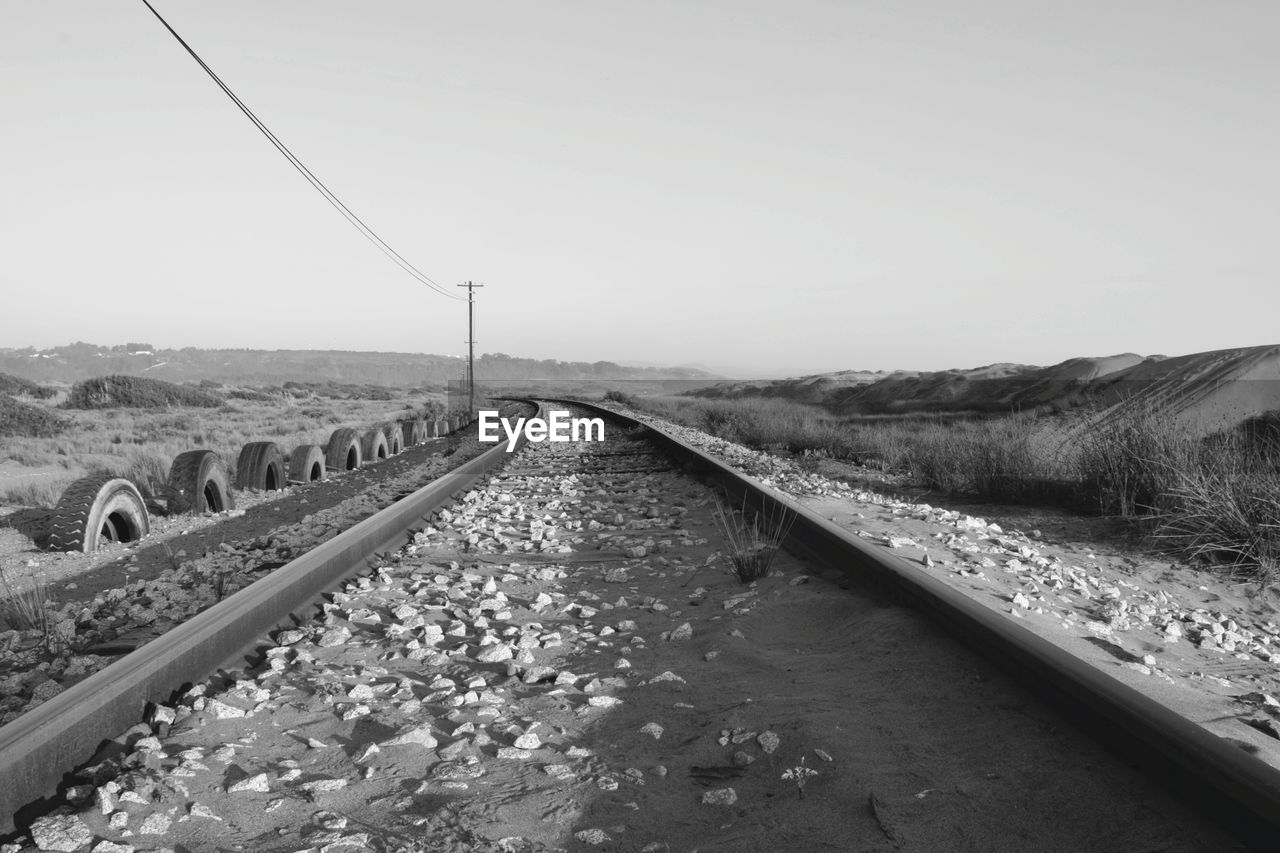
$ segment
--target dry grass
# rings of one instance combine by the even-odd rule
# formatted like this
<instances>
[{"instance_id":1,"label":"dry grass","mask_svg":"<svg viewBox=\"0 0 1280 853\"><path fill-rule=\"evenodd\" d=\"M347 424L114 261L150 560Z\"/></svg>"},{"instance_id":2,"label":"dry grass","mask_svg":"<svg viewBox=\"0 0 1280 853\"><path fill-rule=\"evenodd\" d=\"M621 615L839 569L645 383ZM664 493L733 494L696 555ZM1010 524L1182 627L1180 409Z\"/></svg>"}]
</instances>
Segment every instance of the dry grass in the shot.
<instances>
[{"instance_id":1,"label":"dry grass","mask_svg":"<svg viewBox=\"0 0 1280 853\"><path fill-rule=\"evenodd\" d=\"M0 569L0 616L11 628L22 631L39 630L48 642L52 636L52 628L49 615L47 586L32 575L30 584L20 587L11 585L6 574Z\"/></svg>"},{"instance_id":2,"label":"dry grass","mask_svg":"<svg viewBox=\"0 0 1280 853\"><path fill-rule=\"evenodd\" d=\"M728 501L717 495L713 519L728 545L731 570L740 582L747 583L767 576L773 561L795 521L795 513L781 504L771 503L756 512L746 505L735 509Z\"/></svg>"},{"instance_id":3,"label":"dry grass","mask_svg":"<svg viewBox=\"0 0 1280 853\"><path fill-rule=\"evenodd\" d=\"M1193 450L1161 460L1147 460L1166 484L1157 496L1153 513L1155 539L1172 550L1228 567L1267 586L1274 582L1280 562L1280 459L1272 451L1235 433L1224 440L1201 444Z\"/></svg>"},{"instance_id":4,"label":"dry grass","mask_svg":"<svg viewBox=\"0 0 1280 853\"><path fill-rule=\"evenodd\" d=\"M260 395L269 399L238 399L214 408L114 409L60 412L69 423L66 430L56 437L10 439L0 449L0 462L10 460L18 464L13 485L0 485L0 505L53 507L65 486L90 472L104 471L131 478L142 488L153 490L166 479L172 458L188 449L205 448L218 452L233 471L242 445L253 441L274 440L288 453L301 443L325 446L332 431L340 427L367 429L385 421L423 415L434 417L443 410L443 396L404 393L390 400L321 398L316 396ZM25 478L23 469L43 476ZM50 473L54 467L64 473Z\"/></svg>"},{"instance_id":5,"label":"dry grass","mask_svg":"<svg viewBox=\"0 0 1280 853\"><path fill-rule=\"evenodd\" d=\"M775 399L710 400L674 397L651 397L634 400L635 405L660 416L763 450L792 452L805 458L830 457L905 474L922 487L999 502L1059 504L1134 519L1147 529L1155 546L1224 566L1267 584L1273 580L1280 558L1280 428L1261 437L1245 430L1204 439L1200 430L1173 421L1156 410L1131 402L1106 413L1088 412L1059 417L1015 414L1000 418L928 417L840 418L813 406Z\"/></svg>"}]
</instances>

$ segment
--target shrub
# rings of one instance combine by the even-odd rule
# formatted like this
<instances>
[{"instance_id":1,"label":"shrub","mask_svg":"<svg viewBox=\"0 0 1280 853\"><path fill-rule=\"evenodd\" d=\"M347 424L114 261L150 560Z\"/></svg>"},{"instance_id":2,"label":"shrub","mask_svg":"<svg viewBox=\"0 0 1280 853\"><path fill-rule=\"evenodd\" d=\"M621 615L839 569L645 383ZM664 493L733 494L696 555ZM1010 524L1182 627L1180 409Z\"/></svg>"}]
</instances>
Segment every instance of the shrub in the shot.
<instances>
[{"instance_id":1,"label":"shrub","mask_svg":"<svg viewBox=\"0 0 1280 853\"><path fill-rule=\"evenodd\" d=\"M183 406L211 408L221 405L223 401L217 396L199 389L149 378L117 375L112 375L85 380L74 385L63 407L71 409L144 408Z\"/></svg>"},{"instance_id":2,"label":"shrub","mask_svg":"<svg viewBox=\"0 0 1280 853\"><path fill-rule=\"evenodd\" d=\"M1159 494L1153 539L1185 555L1230 567L1258 579L1264 585L1271 583L1280 565L1280 476L1275 457L1242 433L1226 440L1203 441L1194 454L1186 454L1170 463L1152 459L1152 464L1163 468L1165 478L1172 484Z\"/></svg>"},{"instance_id":3,"label":"shrub","mask_svg":"<svg viewBox=\"0 0 1280 853\"><path fill-rule=\"evenodd\" d=\"M29 380L0 372L0 394L29 396L34 398L45 399L55 396L58 391L37 384Z\"/></svg>"},{"instance_id":4,"label":"shrub","mask_svg":"<svg viewBox=\"0 0 1280 853\"><path fill-rule=\"evenodd\" d=\"M18 630L36 630L41 631L47 646L52 635L47 585L33 576L29 587L13 586L4 572L0 570L0 616L9 626Z\"/></svg>"},{"instance_id":5,"label":"shrub","mask_svg":"<svg viewBox=\"0 0 1280 853\"><path fill-rule=\"evenodd\" d=\"M605 402L611 402L630 407L635 407L636 403L633 397L621 391L615 390L610 390L604 394L603 398Z\"/></svg>"},{"instance_id":6,"label":"shrub","mask_svg":"<svg viewBox=\"0 0 1280 853\"><path fill-rule=\"evenodd\" d=\"M230 399L239 399L260 402L268 402L277 400L281 397L281 393L271 393L260 390L245 388L235 388L226 392L226 397Z\"/></svg>"},{"instance_id":7,"label":"shrub","mask_svg":"<svg viewBox=\"0 0 1280 853\"><path fill-rule=\"evenodd\" d=\"M51 437L65 430L67 424L65 420L41 407L21 402L6 394L0 394L0 436L13 437L29 437L34 438Z\"/></svg>"},{"instance_id":8,"label":"shrub","mask_svg":"<svg viewBox=\"0 0 1280 853\"><path fill-rule=\"evenodd\" d=\"M1149 513L1157 509L1159 499L1179 484L1179 472L1188 472L1196 467L1199 442L1186 428L1176 425L1169 417L1150 407L1138 404L1125 404L1110 412L1088 418L1073 440L1076 447L1078 475L1087 493L1095 497L1100 513L1127 516Z\"/></svg>"},{"instance_id":9,"label":"shrub","mask_svg":"<svg viewBox=\"0 0 1280 853\"><path fill-rule=\"evenodd\" d=\"M714 522L724 538L729 554L730 571L744 584L767 576L773 561L796 519L795 512L780 503L771 502L755 512L745 504L736 510L727 500L715 495L716 508L712 512Z\"/></svg>"}]
</instances>

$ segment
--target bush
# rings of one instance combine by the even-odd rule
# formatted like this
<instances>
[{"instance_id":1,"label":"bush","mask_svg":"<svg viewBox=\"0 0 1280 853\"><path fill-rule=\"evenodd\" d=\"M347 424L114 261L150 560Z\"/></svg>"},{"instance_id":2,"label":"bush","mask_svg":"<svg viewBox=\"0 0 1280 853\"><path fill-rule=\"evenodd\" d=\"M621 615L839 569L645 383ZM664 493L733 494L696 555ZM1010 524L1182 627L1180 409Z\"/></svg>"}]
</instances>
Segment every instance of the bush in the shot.
<instances>
[{"instance_id":1,"label":"bush","mask_svg":"<svg viewBox=\"0 0 1280 853\"><path fill-rule=\"evenodd\" d=\"M6 394L0 394L0 436L41 438L54 436L63 431L67 425L66 421L41 407L21 402Z\"/></svg>"},{"instance_id":2,"label":"bush","mask_svg":"<svg viewBox=\"0 0 1280 853\"><path fill-rule=\"evenodd\" d=\"M113 375L85 380L74 385L63 407L70 409L145 408L183 406L212 408L223 404L221 398L205 391L150 378Z\"/></svg>"},{"instance_id":3,"label":"bush","mask_svg":"<svg viewBox=\"0 0 1280 853\"><path fill-rule=\"evenodd\" d=\"M1078 475L1087 493L1095 497L1100 513L1127 516L1151 513L1157 509L1161 497L1168 494L1179 482L1178 472L1188 472L1196 467L1199 443L1188 430L1175 424L1168 416L1144 405L1127 404L1101 416L1089 418L1076 438Z\"/></svg>"},{"instance_id":4,"label":"bush","mask_svg":"<svg viewBox=\"0 0 1280 853\"><path fill-rule=\"evenodd\" d=\"M53 389L42 386L28 380L0 372L0 394L15 395L24 395L39 399L45 399L55 396L57 392Z\"/></svg>"},{"instance_id":5,"label":"bush","mask_svg":"<svg viewBox=\"0 0 1280 853\"><path fill-rule=\"evenodd\" d=\"M239 399L258 402L268 402L280 399L281 393L273 394L260 390L245 388L235 388L230 390L226 393L226 397L230 399Z\"/></svg>"},{"instance_id":6,"label":"bush","mask_svg":"<svg viewBox=\"0 0 1280 853\"><path fill-rule=\"evenodd\" d=\"M635 407L636 403L635 399L631 396L621 391L615 390L610 390L604 394L603 398L605 402L611 402L630 407Z\"/></svg>"}]
</instances>

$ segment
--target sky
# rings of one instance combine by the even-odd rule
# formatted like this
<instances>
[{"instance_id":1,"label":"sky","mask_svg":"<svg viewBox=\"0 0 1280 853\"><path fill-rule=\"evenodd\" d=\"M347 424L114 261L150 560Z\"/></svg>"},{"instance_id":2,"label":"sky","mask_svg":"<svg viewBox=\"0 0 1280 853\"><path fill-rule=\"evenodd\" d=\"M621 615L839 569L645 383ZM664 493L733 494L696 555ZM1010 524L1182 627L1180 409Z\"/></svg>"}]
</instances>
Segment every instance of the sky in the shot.
<instances>
[{"instance_id":1,"label":"sky","mask_svg":"<svg viewBox=\"0 0 1280 853\"><path fill-rule=\"evenodd\" d=\"M942 369L1005 362L1051 364L1076 356L1178 354L1279 342L1280 286L1280 5L1271 0L1084 0L1080 2L907 0L595 0L519 2L412 0L152 0L156 9L282 142L387 244L447 292L476 281L476 351L543 359L705 365L726 375L762 377L850 369ZM143 341L162 347L369 350L466 354L467 308L403 272L334 210L218 89L140 0L0 1L0 347Z\"/></svg>"}]
</instances>

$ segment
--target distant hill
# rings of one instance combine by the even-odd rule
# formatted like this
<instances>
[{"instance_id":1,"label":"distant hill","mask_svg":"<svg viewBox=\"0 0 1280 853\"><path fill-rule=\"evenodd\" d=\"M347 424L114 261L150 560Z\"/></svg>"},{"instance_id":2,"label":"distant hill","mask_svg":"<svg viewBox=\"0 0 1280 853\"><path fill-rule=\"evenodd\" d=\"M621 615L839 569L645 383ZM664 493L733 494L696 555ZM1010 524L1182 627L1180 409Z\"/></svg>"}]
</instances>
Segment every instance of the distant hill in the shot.
<instances>
[{"instance_id":1,"label":"distant hill","mask_svg":"<svg viewBox=\"0 0 1280 853\"><path fill-rule=\"evenodd\" d=\"M844 371L766 382L720 383L691 393L698 396L723 398L780 397L822 406L836 414L881 415L932 412L1064 411L1085 404L1105 406L1159 405L1170 417L1207 432L1280 410L1280 345L1212 351L1175 357L1123 354L1105 357L1074 358L1049 367L1009 364L930 372L910 371L882 372Z\"/></svg>"},{"instance_id":2,"label":"distant hill","mask_svg":"<svg viewBox=\"0 0 1280 853\"><path fill-rule=\"evenodd\" d=\"M145 343L105 346L80 342L50 349L0 349L0 372L37 382L75 382L105 375L142 376L179 383L203 381L245 385L279 385L286 381L335 382L409 388L443 384L465 377L466 359L448 356L410 353L295 350L200 349L156 349ZM626 367L606 361L588 363L525 359L494 352L476 358L476 379L491 380L600 380L708 379L716 376L689 368Z\"/></svg>"}]
</instances>

